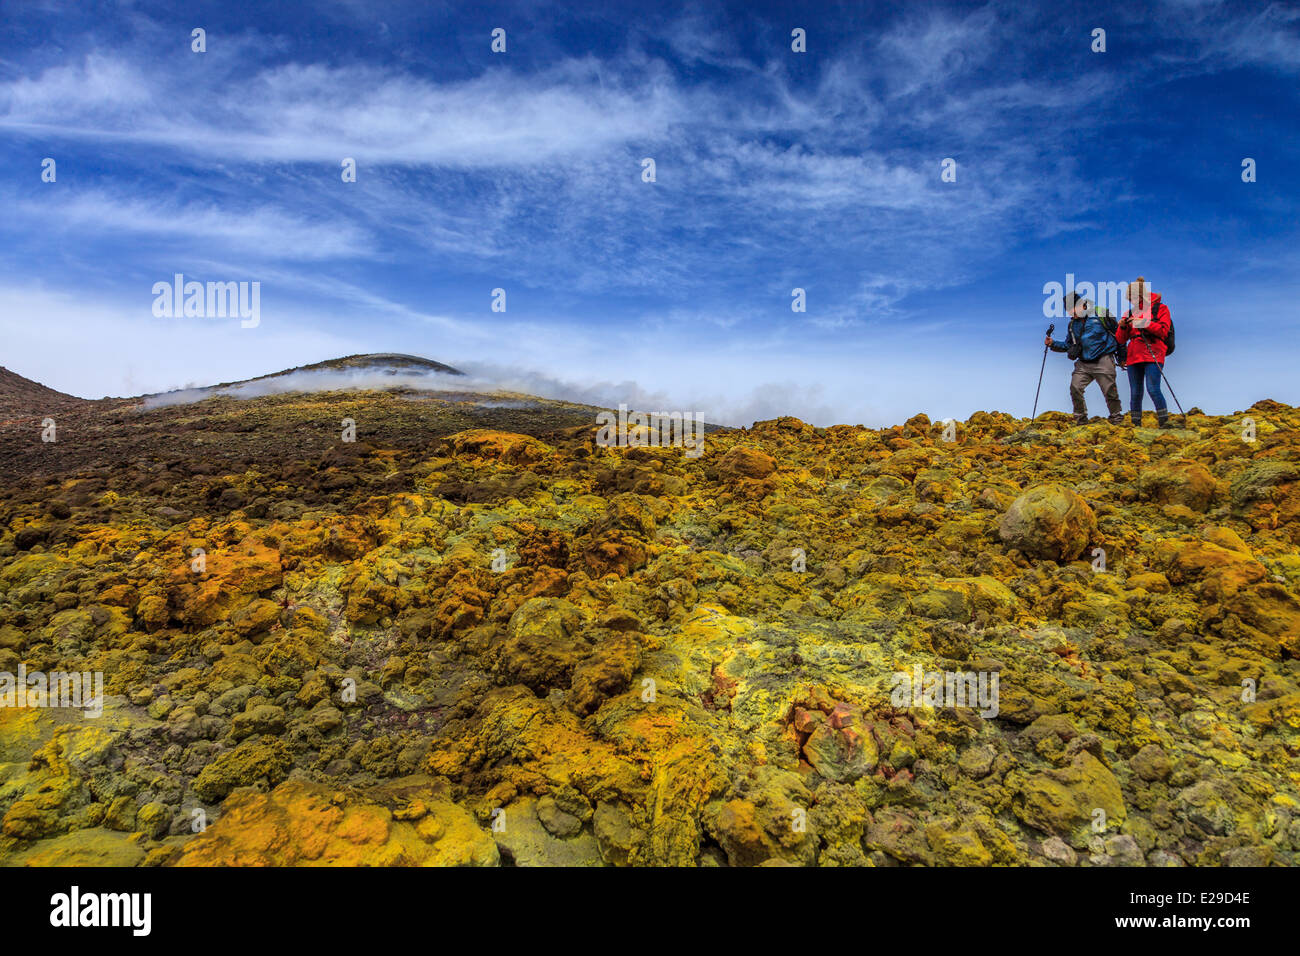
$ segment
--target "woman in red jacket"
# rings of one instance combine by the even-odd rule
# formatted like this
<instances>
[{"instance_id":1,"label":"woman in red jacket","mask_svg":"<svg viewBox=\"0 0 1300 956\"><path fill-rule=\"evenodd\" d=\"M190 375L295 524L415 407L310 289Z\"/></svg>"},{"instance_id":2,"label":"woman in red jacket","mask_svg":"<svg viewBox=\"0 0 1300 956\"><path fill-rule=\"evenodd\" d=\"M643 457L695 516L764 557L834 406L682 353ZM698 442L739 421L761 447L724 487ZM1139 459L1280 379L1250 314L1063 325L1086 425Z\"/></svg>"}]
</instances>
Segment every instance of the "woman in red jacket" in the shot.
<instances>
[{"instance_id":1,"label":"woman in red jacket","mask_svg":"<svg viewBox=\"0 0 1300 956\"><path fill-rule=\"evenodd\" d=\"M1161 390L1162 367L1166 356L1166 338L1171 327L1170 309L1161 302L1160 294L1151 293L1149 285L1143 277L1139 277L1127 287L1127 297L1132 307L1119 322L1116 338L1119 343L1128 343L1127 356L1127 370L1130 386L1130 411L1132 424L1140 427L1142 411L1142 395L1144 387L1154 404L1160 428L1171 428L1166 402Z\"/></svg>"}]
</instances>

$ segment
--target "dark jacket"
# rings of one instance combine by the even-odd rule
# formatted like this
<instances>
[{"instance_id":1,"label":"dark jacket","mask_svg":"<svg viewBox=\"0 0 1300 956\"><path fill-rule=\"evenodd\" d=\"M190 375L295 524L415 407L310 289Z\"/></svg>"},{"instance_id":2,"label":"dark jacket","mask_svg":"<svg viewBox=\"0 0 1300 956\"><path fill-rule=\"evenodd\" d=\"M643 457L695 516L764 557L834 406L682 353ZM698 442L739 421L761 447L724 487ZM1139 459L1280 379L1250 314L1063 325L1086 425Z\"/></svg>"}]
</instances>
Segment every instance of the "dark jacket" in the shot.
<instances>
[{"instance_id":1,"label":"dark jacket","mask_svg":"<svg viewBox=\"0 0 1300 956\"><path fill-rule=\"evenodd\" d=\"M1114 318L1103 310L1101 315L1089 314L1082 318L1072 318L1067 327L1067 335L1064 341L1052 340L1051 349L1058 352L1068 352L1071 342L1081 343L1080 360L1093 362L1108 354L1117 352L1117 342L1116 338L1117 324Z\"/></svg>"}]
</instances>

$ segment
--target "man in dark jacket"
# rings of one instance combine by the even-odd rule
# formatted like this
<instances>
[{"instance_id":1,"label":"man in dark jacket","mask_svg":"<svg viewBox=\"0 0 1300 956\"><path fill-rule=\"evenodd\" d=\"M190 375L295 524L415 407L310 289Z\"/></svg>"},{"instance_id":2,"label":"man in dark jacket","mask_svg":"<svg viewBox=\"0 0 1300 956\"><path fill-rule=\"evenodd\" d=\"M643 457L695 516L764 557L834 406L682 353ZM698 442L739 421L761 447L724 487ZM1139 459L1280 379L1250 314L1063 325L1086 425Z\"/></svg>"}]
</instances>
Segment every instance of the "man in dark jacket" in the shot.
<instances>
[{"instance_id":1,"label":"man in dark jacket","mask_svg":"<svg viewBox=\"0 0 1300 956\"><path fill-rule=\"evenodd\" d=\"M1097 381L1103 392L1111 424L1118 425L1124 421L1116 382L1117 322L1106 310L1094 307L1092 303L1070 291L1063 299L1069 319L1065 341L1053 341L1049 335L1045 342L1053 351L1064 352L1076 360L1070 384L1074 420L1079 424L1087 424L1088 417L1084 391L1092 381Z\"/></svg>"}]
</instances>

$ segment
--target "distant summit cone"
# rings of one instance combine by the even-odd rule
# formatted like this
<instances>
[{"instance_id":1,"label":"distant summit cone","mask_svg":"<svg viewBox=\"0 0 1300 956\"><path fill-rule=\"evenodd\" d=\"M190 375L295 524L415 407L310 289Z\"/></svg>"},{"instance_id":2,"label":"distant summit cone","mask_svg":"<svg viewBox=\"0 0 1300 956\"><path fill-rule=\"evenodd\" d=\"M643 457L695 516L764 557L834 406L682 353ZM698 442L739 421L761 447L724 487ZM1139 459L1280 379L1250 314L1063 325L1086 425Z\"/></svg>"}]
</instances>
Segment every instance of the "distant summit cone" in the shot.
<instances>
[{"instance_id":1,"label":"distant summit cone","mask_svg":"<svg viewBox=\"0 0 1300 956\"><path fill-rule=\"evenodd\" d=\"M399 353L364 353L331 359L254 378L246 381L257 381L300 372L332 371L365 373L370 372L394 376L413 374L441 374L461 376L465 373L451 366L418 356Z\"/></svg>"},{"instance_id":2,"label":"distant summit cone","mask_svg":"<svg viewBox=\"0 0 1300 956\"><path fill-rule=\"evenodd\" d=\"M150 406L175 402L190 402L218 394L249 398L280 392L315 392L354 389L424 389L434 385L437 377L465 377L465 373L451 366L418 356L398 353L367 353L350 355L286 369L251 378L203 386L185 388L142 396Z\"/></svg>"}]
</instances>

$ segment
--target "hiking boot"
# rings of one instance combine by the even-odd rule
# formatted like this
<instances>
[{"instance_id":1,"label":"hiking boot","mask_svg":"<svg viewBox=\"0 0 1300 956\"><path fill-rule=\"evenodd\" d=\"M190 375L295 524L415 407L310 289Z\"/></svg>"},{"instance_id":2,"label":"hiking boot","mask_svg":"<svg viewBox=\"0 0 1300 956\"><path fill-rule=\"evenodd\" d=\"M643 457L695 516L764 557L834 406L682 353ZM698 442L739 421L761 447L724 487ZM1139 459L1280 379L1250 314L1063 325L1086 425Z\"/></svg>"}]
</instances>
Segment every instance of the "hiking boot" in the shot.
<instances>
[{"instance_id":1,"label":"hiking boot","mask_svg":"<svg viewBox=\"0 0 1300 956\"><path fill-rule=\"evenodd\" d=\"M1142 425L1141 412L1131 413L1131 423L1133 427L1141 427Z\"/></svg>"},{"instance_id":2,"label":"hiking boot","mask_svg":"<svg viewBox=\"0 0 1300 956\"><path fill-rule=\"evenodd\" d=\"M1115 426L1123 425L1125 422L1124 418L1122 414L1117 414L1110 416L1108 420L1110 425Z\"/></svg>"},{"instance_id":3,"label":"hiking boot","mask_svg":"<svg viewBox=\"0 0 1300 956\"><path fill-rule=\"evenodd\" d=\"M1170 421L1170 417L1167 411L1157 411L1158 427L1162 429L1170 429L1175 427Z\"/></svg>"}]
</instances>

